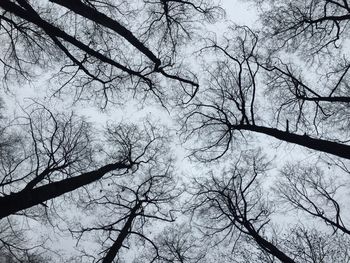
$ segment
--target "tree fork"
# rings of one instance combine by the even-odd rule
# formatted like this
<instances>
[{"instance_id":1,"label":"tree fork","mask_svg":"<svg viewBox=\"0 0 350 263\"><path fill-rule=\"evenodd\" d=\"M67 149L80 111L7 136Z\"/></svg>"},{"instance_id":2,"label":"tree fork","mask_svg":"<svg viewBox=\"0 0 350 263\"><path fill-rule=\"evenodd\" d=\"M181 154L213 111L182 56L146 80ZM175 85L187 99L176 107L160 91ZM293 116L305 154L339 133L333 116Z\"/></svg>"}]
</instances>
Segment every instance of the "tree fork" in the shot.
<instances>
[{"instance_id":1,"label":"tree fork","mask_svg":"<svg viewBox=\"0 0 350 263\"><path fill-rule=\"evenodd\" d=\"M120 233L115 241L108 251L102 262L103 263L112 263L117 254L119 250L122 246L124 241L128 235L132 225L133 220L134 220L137 215L136 213L140 208L142 204L143 203L139 201L132 209L129 216Z\"/></svg>"}]
</instances>

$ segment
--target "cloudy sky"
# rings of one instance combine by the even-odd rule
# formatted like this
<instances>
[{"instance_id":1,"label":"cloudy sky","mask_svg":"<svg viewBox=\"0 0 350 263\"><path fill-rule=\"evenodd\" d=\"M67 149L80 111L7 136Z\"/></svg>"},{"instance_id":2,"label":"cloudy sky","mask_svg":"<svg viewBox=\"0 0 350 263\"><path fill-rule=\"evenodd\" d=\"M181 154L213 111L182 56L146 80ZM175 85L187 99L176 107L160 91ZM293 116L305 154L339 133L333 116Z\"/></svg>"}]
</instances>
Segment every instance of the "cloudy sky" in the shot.
<instances>
[{"instance_id":1,"label":"cloudy sky","mask_svg":"<svg viewBox=\"0 0 350 263\"><path fill-rule=\"evenodd\" d=\"M33 78L34 80L28 84L24 81L19 84L15 81L6 83L9 85L9 90L3 95L7 108L9 119L13 119L13 124L4 127L4 131L9 127L16 126L19 130L24 127L28 127L23 134L26 134L26 140L14 150L19 152L23 150L25 158L23 163L27 165L25 168L33 169L24 177L25 180L12 181L12 171L8 175L5 170L5 177L11 178L9 186L2 186L4 189L10 189L13 183L15 190L27 184L32 175L35 178L38 176L40 169L34 170L35 162L26 157L26 148L21 145L29 145L28 149L35 149L30 151L34 153L33 156L42 156L37 154L37 141L42 140L43 137L36 137L31 132L34 129L30 117L32 106L37 110L36 105L41 105L39 109L47 108L59 112L75 111L79 116L84 116L94 126L90 133L97 137L93 137L93 154L96 162L90 162L89 158L83 160L82 165L87 163L86 168L97 169L104 162L113 162L113 165L123 153L124 162L129 160L133 169L117 170L116 174L110 174L95 183L78 189L70 195L57 198L54 203L59 213L57 214L55 209L49 210L51 221L44 216L40 220L23 220L23 226L30 229L29 236L32 239L41 239L40 234L52 237L52 241L49 238L47 244L55 249L63 250L55 255L58 257L64 255L67 258L78 251L73 252L77 240L72 238L67 228L78 229L80 227L102 224L113 219L120 206L124 209L126 207L115 202L123 202L132 196L132 192L125 193L125 189L129 186L139 186L137 184L154 171L154 167L163 168L171 161L160 157L167 156L168 153L173 153L177 157L174 172L176 178L181 189L190 189L180 201L186 200L184 207L194 199L184 199L189 197L193 186L190 183L199 178L199 182L203 182L203 189L212 184L216 187L215 183L220 182L222 187L227 177L236 172L236 165L243 163L243 169L233 176L228 181L236 183L240 175L257 175L255 170L252 172L252 167L255 168L255 160L250 149L258 150L259 148L266 155L266 160L271 163L266 166L266 173L264 171L260 181L256 181L256 185L260 186L248 193L259 198L251 203L254 208L252 211L258 213L257 219L261 215L267 215L266 237L272 240L275 236L273 235L287 232L287 236L292 228L290 226L292 224L316 227L316 230L332 231L322 220L305 220L310 218L286 205L285 201L280 201L271 189L276 186L279 181L279 177L283 172L282 167L287 163L292 164L288 167L309 166L306 170L299 169L295 174L302 175L297 183L306 182L301 180L309 177L306 176L315 175L307 183L313 183L313 178L322 174L318 182L327 182L326 187L333 187L332 181L326 181L334 175L338 175L343 180L348 173L347 166L336 157L323 154L329 150L322 144L325 140L330 140L331 145L342 144L341 149L346 149L349 122L346 114L348 111L348 104L337 104L337 107L332 108L333 105L327 104L319 111L319 96L316 97L316 103L313 103L314 97L311 98L310 103L304 98L306 95L313 96L315 93L312 89L322 94L332 84L333 78L336 79L339 73L345 70L345 74L340 78L341 95L348 94L349 84L345 81L350 62L345 55L338 61L331 56L322 54L322 59L325 59L324 65L322 63L313 65L313 60L302 63L303 57L297 55L312 56L309 51L300 51L305 53L294 53L287 50L284 58L290 55L291 59L295 58L297 77L288 71L289 75L282 71L286 64L280 63L279 55L286 50L282 50L280 54L278 48L276 48L277 60L273 62L276 64L269 64L275 57L264 60L264 55L251 53L247 59L245 45L235 46L235 43L240 43L237 38L230 42L232 49L229 51L232 56L226 56L225 52L219 49L214 49L204 54L203 60L195 65L194 71L200 71L202 64L204 69L201 72L203 75L200 75L200 90L193 101L200 105L183 106L170 108L175 104L175 98L167 109L161 106L158 100L149 100L146 103L141 103L140 100L132 98L132 95L125 95L127 92L119 87L127 87L128 93L131 90L139 94L152 87L139 80L139 77L130 73L115 71L115 68L111 69L111 75L105 74L108 70L102 67L105 71L103 74L110 78L117 76L114 80L116 84L115 86L108 86L107 90L104 85L102 89L99 85L87 85L89 92L84 101L73 102L75 91L86 87L84 85L80 86L82 78L84 82L86 76L81 72L83 77L76 82L73 83L71 89L60 97L52 96L52 91L59 86L61 79L50 80L52 72L48 70ZM119 125L116 129L115 136L103 137L106 134L100 130L107 127L108 124L127 123L135 123L144 130L141 129L150 138L156 129L147 129L142 125L145 124L145 118L149 118L159 127L163 124L171 129L167 129L163 138L166 145L170 145L171 147L163 147L165 144L161 144L156 150L150 151L155 156L160 158L153 162L146 161L141 163L149 168L146 172L140 169L138 170L134 167L129 151L127 156L126 152L130 149L124 145L129 143L129 136L137 133L136 125L126 132L127 138L118 141L120 135L116 132L123 131ZM116 30L106 31L109 39L112 34L118 37L112 38L111 43L119 48L111 48L107 44L108 52L113 53L116 50L116 58L132 68L134 67L140 69L142 65L143 72L148 72L147 75L153 77L151 82L164 84L165 91L162 95L167 96L169 92L170 102L173 97L170 96L173 96L172 89L185 87L175 82L175 85L165 77L166 80L159 80L165 76L156 75L162 71L149 61L146 64L142 59L145 54L141 52L139 56L133 53L135 45L133 47L128 46L130 43L123 38ZM250 1L237 0L221 0L227 15L227 21L222 21L208 27L207 30L217 34L218 43L220 43L220 37L226 32L226 26L232 22L239 25L247 25L253 28L257 26L257 12ZM52 145L53 137L59 133L53 128L53 132L45 130L47 127L44 121L52 120L51 118L54 115L44 114L34 120L38 123L38 134L44 130L48 136L47 138L44 136L43 150L43 161L46 157L46 152L48 152L49 163L56 158L51 158L51 156L55 156L56 152L52 154L50 151L54 148ZM224 213L223 216L216 216L216 213L221 211L217 209L214 214L206 213L216 205L206 206L198 214L193 225L199 228L202 216L209 222L213 222L214 230L217 223L219 226L222 221L219 222L214 220L226 218ZM199 159L192 158L193 162L186 156L191 152L185 149L201 149L197 151L201 154L207 154L208 158L216 155L229 144L227 154L218 160L210 162L205 158L200 160L203 162L197 162ZM117 93L117 100L120 97L124 103L110 104L104 109L100 102L95 100L100 99L102 91L111 90ZM92 248L102 249L99 247L103 242L101 241L94 243L98 238L103 238L102 236L113 228L102 229L103 234L91 234L80 243L87 246L85 248L92 251ZM331 193L332 197L320 204L322 214L329 211L323 208L333 204L332 198L341 196L341 201L346 200L345 197L349 195L348 190L343 190L348 183L339 184L340 194L334 194L338 189ZM161 44L172 42L168 40L164 42L158 39L158 35L153 36L160 44L153 48L163 56L163 52L166 54L164 57L168 59L178 53L169 50L163 51ZM151 228L145 228L146 233L153 237L159 232L164 223L158 224L158 221ZM72 175L64 170L56 173L56 170L53 171L54 180L61 180L62 178L72 178ZM111 202L107 204L113 204L115 210L112 209L108 210L106 204L99 204L99 198L101 196L101 200L107 196L119 201ZM138 142L143 142L144 136L134 138L136 141L131 143L133 145L132 150L143 152L143 146L139 146ZM138 244L135 239L130 239L130 245L131 249L124 253L128 254L127 261L130 261L134 253L133 247ZM102 62L93 55L90 54L93 62L91 65L89 60L83 61L100 74L99 66L97 68L95 58L98 62ZM191 52L201 46L197 43L191 43L191 46L185 50L190 53L189 62L196 61ZM338 71L333 70L318 80L325 81L324 83L315 81L317 74L324 74L331 66L338 67ZM86 50L81 50L78 48L67 45L78 57L84 54L85 57ZM177 211L181 220L185 218L189 221L188 213L182 213L182 208ZM270 204L273 215L270 217L263 204ZM179 128L185 118L188 121L188 130ZM178 74L176 66L170 65L165 69ZM3 190L2 195L14 196L12 191ZM45 207L39 203L36 210L43 213ZM243 33L238 30L230 32L233 34L225 37L235 37L235 34ZM73 63L73 70L66 74L68 75L75 71L75 67L78 71L82 68L76 67L77 64ZM251 67L259 69L259 73L257 75L252 74ZM322 191L315 194L311 194L313 199L322 196ZM59 63L53 63L52 70L57 72L60 68L53 68L63 61L59 61ZM237 240L241 238L241 232L233 232L232 236L237 235ZM146 222L145 218L137 221L143 230L143 222ZM44 187L46 183L50 185L53 180L41 181ZM78 171L75 171L74 175L81 173L81 166L77 166ZM95 208L90 210L86 208L91 204L85 204L91 201L92 206ZM310 43L302 39L301 44L307 46ZM282 67L282 70L271 69L270 66ZM320 173L312 174L312 169L317 168ZM276 236L279 240L287 240L285 236ZM204 147L212 141L215 147ZM236 80L241 80L241 71L245 72L246 75L243 74L243 82ZM311 89L302 82L309 81ZM236 204L242 202L243 197L239 201L236 194ZM251 40L249 37L253 37L246 31L244 36L248 36L248 39ZM243 57L242 62L238 67L236 63ZM220 199L220 204L231 198ZM117 227L120 227L124 221L118 221ZM335 49L334 54L339 55L336 47L330 46ZM222 194L224 191L207 191ZM288 64L287 70L295 66L291 64ZM335 216L331 206L330 212L331 216ZM320 154L317 149L322 141ZM200 116L192 122L192 116ZM72 15L73 18L76 14L73 11L67 16ZM204 232L211 227L203 227L202 229ZM261 132L260 128L268 130L269 132ZM172 206L166 203L165 210ZM218 196L206 200L217 200ZM82 29L86 29L88 32L90 28L82 26ZM304 93L298 93L301 86ZM61 22L69 25L69 20ZM20 114L27 118L17 118ZM74 138L85 138L84 136L75 136ZM242 184L239 189L244 194L246 190L242 191ZM312 70L316 68L319 71L312 73ZM50 144L50 147L46 147L45 141ZM57 3L51 5L61 8ZM345 65L338 64L339 61L346 63ZM153 214L160 211L150 210ZM254 222L260 223L259 220L252 219ZM148 146L152 149L153 141ZM62 63L72 62L68 59ZM56 121L51 122L55 128ZM51 205L51 199L48 199L48 204ZM308 63L313 66L304 67ZM69 125L75 124L75 121L70 122ZM286 175L294 175L293 171ZM225 244L228 246L233 244L229 242ZM251 42L247 41L248 49ZM172 212L165 213L168 217ZM198 132L198 137L192 135ZM41 167L40 160L36 162ZM142 82L145 86L137 85ZM255 84L259 87L256 92ZM294 47L298 51L299 45ZM123 81L115 81L117 79L123 79ZM164 174L167 174L168 170L166 168ZM159 184L157 190L162 189ZM333 134L326 131L335 131ZM109 216L108 212L115 213ZM261 45L262 49L268 47ZM106 40L103 37L97 39ZM149 43L153 43L153 37ZM231 71L225 71L228 67ZM324 111L331 114L323 114ZM225 187L225 191L231 187ZM127 204L133 204L134 200ZM180 61L186 60L181 57ZM162 186L168 185L163 182ZM348 219L346 214L343 218ZM85 18L78 17L84 21ZM136 89L141 87L142 91ZM58 148L63 144L60 142ZM83 203L81 206L75 204ZM238 60L232 57L237 56ZM289 60L282 61L289 63ZM304 79L303 74L307 73ZM249 246L252 244L243 243ZM138 29L143 27L138 25ZM141 198L148 196L145 194ZM99 210L99 205L103 208ZM108 138L114 137L109 141ZM213 181L208 180L212 177ZM322 1L316 1L321 4ZM339 65L342 66L339 71ZM159 85L161 90L163 86ZM334 153L339 156L340 153ZM259 187L262 187L261 193ZM223 245L223 251L226 247ZM84 188L80 193L79 190ZM45 31L41 31L45 35ZM124 79L128 80L124 83ZM259 247L255 247L258 251ZM273 75L276 72L279 74ZM288 192L289 187L285 192ZM320 228L318 225L321 222ZM310 42L312 44L317 42ZM344 141L342 136L344 134ZM90 198L94 199L92 202ZM280 2L283 5L283 1ZM160 8L163 11L163 7ZM28 164L25 161L28 160Z\"/></svg>"}]
</instances>

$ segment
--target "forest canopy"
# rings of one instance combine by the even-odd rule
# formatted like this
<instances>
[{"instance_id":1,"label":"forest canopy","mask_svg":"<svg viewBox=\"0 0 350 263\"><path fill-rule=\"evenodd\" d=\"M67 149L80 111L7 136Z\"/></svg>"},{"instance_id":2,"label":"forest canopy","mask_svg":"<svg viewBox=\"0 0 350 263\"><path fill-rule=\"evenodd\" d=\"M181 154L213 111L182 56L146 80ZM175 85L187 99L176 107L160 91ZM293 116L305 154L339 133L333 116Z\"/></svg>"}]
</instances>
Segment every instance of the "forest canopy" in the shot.
<instances>
[{"instance_id":1,"label":"forest canopy","mask_svg":"<svg viewBox=\"0 0 350 263\"><path fill-rule=\"evenodd\" d=\"M0 262L101 262L105 263L120 262L196 263L201 262L275 262L300 263L350 262L350 231L349 202L350 166L350 62L349 41L350 3L346 0L255 0L243 1L175 0L69 0L0 0L0 76L1 80L0 121ZM235 22L235 16L248 16L253 11L257 18L248 25ZM247 14L229 13L237 6L245 6Z\"/></svg>"}]
</instances>

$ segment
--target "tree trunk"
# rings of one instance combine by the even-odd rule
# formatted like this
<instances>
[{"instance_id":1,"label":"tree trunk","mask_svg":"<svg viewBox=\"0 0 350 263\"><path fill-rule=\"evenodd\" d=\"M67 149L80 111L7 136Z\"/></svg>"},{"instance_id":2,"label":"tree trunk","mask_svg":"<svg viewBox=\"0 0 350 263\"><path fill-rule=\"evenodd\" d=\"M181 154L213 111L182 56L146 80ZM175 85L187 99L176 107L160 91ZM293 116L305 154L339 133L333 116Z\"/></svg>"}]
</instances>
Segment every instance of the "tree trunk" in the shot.
<instances>
[{"instance_id":1,"label":"tree trunk","mask_svg":"<svg viewBox=\"0 0 350 263\"><path fill-rule=\"evenodd\" d=\"M72 178L68 178L57 182L49 183L49 184L32 189L25 189L17 193L14 193L0 198L0 219L20 211L42 203L49 200L82 187L96 181L100 179L107 173L115 170L126 169L130 168L130 166L123 163L117 163L113 164L109 164L98 169L94 171L88 172Z\"/></svg>"},{"instance_id":2,"label":"tree trunk","mask_svg":"<svg viewBox=\"0 0 350 263\"><path fill-rule=\"evenodd\" d=\"M103 263L112 263L117 254L119 250L122 246L124 241L128 235L132 225L132 223L136 215L137 210L141 207L142 202L138 202L132 209L127 221L120 232L117 239L115 241L108 251L102 262Z\"/></svg>"},{"instance_id":3,"label":"tree trunk","mask_svg":"<svg viewBox=\"0 0 350 263\"><path fill-rule=\"evenodd\" d=\"M80 1L74 0L51 0L49 1L65 7L74 12L84 17L111 29L127 40L131 44L149 58L153 62L156 64L156 68L160 66L161 62L147 47L134 36L131 32L118 22L114 20L102 13L85 4Z\"/></svg>"},{"instance_id":4,"label":"tree trunk","mask_svg":"<svg viewBox=\"0 0 350 263\"><path fill-rule=\"evenodd\" d=\"M319 139L315 139L310 137L306 135L300 135L291 133L273 128L266 127L254 125L232 125L231 128L235 130L247 130L251 131L265 134L276 138L280 140L292 143L306 147L310 149L327 153L338 156L343 158L350 159L350 146L348 145L330 141Z\"/></svg>"},{"instance_id":5,"label":"tree trunk","mask_svg":"<svg viewBox=\"0 0 350 263\"><path fill-rule=\"evenodd\" d=\"M251 235L261 248L265 250L265 251L278 258L281 262L286 263L296 263L296 262L280 250L273 244L259 235L254 229L251 229L250 227L247 229Z\"/></svg>"}]
</instances>

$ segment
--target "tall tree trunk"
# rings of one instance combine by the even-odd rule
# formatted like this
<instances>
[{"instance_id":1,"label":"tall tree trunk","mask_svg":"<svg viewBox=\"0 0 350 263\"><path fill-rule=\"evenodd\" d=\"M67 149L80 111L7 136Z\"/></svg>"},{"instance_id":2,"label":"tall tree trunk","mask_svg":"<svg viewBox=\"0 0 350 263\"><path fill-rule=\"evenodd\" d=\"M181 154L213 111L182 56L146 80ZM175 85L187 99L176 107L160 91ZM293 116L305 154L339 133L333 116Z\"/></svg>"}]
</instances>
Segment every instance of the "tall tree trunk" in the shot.
<instances>
[{"instance_id":1,"label":"tall tree trunk","mask_svg":"<svg viewBox=\"0 0 350 263\"><path fill-rule=\"evenodd\" d=\"M110 58L94 50L87 45L83 43L59 28L42 19L34 10L28 10L21 7L10 1L6 0L0 0L0 7L6 11L15 15L25 20L34 24L40 28L45 31L46 34L52 38L60 38L68 42L90 55L123 71L136 76L143 78L143 76L138 72L134 71Z\"/></svg>"},{"instance_id":2,"label":"tall tree trunk","mask_svg":"<svg viewBox=\"0 0 350 263\"><path fill-rule=\"evenodd\" d=\"M0 198L0 218L3 218L17 212L31 207L42 203L49 200L87 185L100 179L107 173L116 170L127 169L132 166L122 163L116 163L114 164L109 164L98 169L97 170L81 174L81 175L55 182L32 189L25 189L17 193L13 193L9 195Z\"/></svg>"},{"instance_id":3,"label":"tall tree trunk","mask_svg":"<svg viewBox=\"0 0 350 263\"><path fill-rule=\"evenodd\" d=\"M119 250L122 246L124 241L128 235L132 225L132 223L135 217L138 210L141 206L142 202L138 202L132 209L127 221L124 225L117 238L113 244L108 251L102 262L103 263L112 263L117 254Z\"/></svg>"},{"instance_id":4,"label":"tall tree trunk","mask_svg":"<svg viewBox=\"0 0 350 263\"><path fill-rule=\"evenodd\" d=\"M246 227L250 234L261 248L270 254L278 258L281 262L286 263L296 263L293 259L288 256L283 252L280 250L273 244L264 238L257 232L249 226L247 227Z\"/></svg>"},{"instance_id":5,"label":"tall tree trunk","mask_svg":"<svg viewBox=\"0 0 350 263\"><path fill-rule=\"evenodd\" d=\"M49 1L65 7L74 12L88 19L104 26L111 29L127 40L131 44L150 59L150 60L156 64L156 68L160 66L161 62L154 54L127 29L117 21L112 19L104 14L78 0L51 0Z\"/></svg>"},{"instance_id":6,"label":"tall tree trunk","mask_svg":"<svg viewBox=\"0 0 350 263\"><path fill-rule=\"evenodd\" d=\"M310 137L306 135L300 135L291 133L273 128L266 127L254 125L232 125L231 128L235 130L244 130L256 132L268 135L276 138L280 140L292 143L306 147L314 150L323 152L338 156L343 158L350 159L350 146L348 145L330 141L321 139L315 139Z\"/></svg>"}]
</instances>

